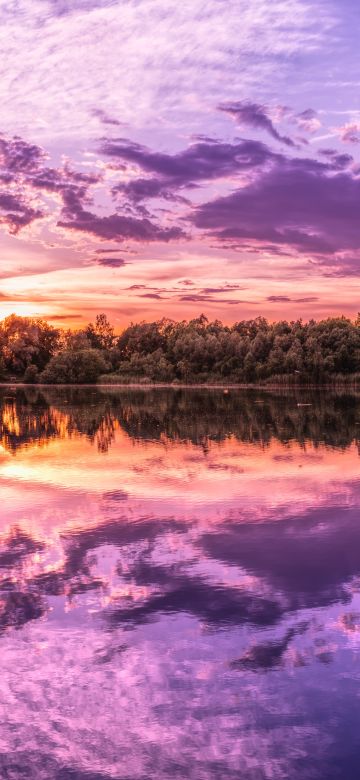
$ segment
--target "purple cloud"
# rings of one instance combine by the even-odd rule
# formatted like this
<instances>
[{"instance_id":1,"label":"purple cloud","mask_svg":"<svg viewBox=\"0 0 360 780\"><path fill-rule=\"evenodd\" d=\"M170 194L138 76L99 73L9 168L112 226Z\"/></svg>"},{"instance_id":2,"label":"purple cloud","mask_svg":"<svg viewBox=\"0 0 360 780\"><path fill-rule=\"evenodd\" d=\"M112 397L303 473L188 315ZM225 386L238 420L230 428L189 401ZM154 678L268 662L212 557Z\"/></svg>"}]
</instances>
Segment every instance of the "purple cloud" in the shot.
<instances>
[{"instance_id":1,"label":"purple cloud","mask_svg":"<svg viewBox=\"0 0 360 780\"><path fill-rule=\"evenodd\" d=\"M222 143L214 141L194 143L184 150L174 155L152 151L148 148L125 139L106 139L101 146L102 153L113 158L137 165L143 171L153 175L148 178L140 177L124 184L120 183L114 187L113 192L124 194L135 202L148 198L161 197L175 200L174 191L181 188L193 188L203 181L209 181L226 176L231 176L240 171L259 167L276 157L263 143L250 140L244 140L236 144Z\"/></svg>"},{"instance_id":2,"label":"purple cloud","mask_svg":"<svg viewBox=\"0 0 360 780\"><path fill-rule=\"evenodd\" d=\"M207 287L202 289L201 292L205 294L219 293L230 292L234 290L238 290L247 289L237 284L226 284L218 287Z\"/></svg>"},{"instance_id":3,"label":"purple cloud","mask_svg":"<svg viewBox=\"0 0 360 780\"><path fill-rule=\"evenodd\" d=\"M111 268L119 268L128 265L128 261L120 257L115 257L99 256L93 259L95 264Z\"/></svg>"},{"instance_id":4,"label":"purple cloud","mask_svg":"<svg viewBox=\"0 0 360 780\"><path fill-rule=\"evenodd\" d=\"M242 304L257 304L253 301L236 300L224 298L216 298L211 295L199 294L193 293L195 294L187 294L179 297L180 302L189 302L200 303L205 302L227 304L231 305Z\"/></svg>"},{"instance_id":5,"label":"purple cloud","mask_svg":"<svg viewBox=\"0 0 360 780\"><path fill-rule=\"evenodd\" d=\"M102 124L110 126L123 126L126 124L108 115L104 110L100 109L94 109L92 112L93 116L98 118Z\"/></svg>"},{"instance_id":6,"label":"purple cloud","mask_svg":"<svg viewBox=\"0 0 360 780\"><path fill-rule=\"evenodd\" d=\"M72 214L66 211L67 218L59 220L57 225L66 229L83 232L89 235L93 235L101 239L119 241L132 240L142 242L167 242L185 237L185 233L182 229L177 227L163 228L156 225L148 219L138 219L133 217L116 214L112 214L108 216L99 216L83 209L80 204L75 204Z\"/></svg>"},{"instance_id":7,"label":"purple cloud","mask_svg":"<svg viewBox=\"0 0 360 780\"><path fill-rule=\"evenodd\" d=\"M294 147L296 146L292 139L287 136L280 135L276 129L266 110L265 106L249 101L238 101L236 102L223 103L218 106L218 109L232 116L239 125L246 126L255 129L263 130L276 140L286 144L287 146Z\"/></svg>"},{"instance_id":8,"label":"purple cloud","mask_svg":"<svg viewBox=\"0 0 360 780\"><path fill-rule=\"evenodd\" d=\"M354 163L354 158L349 154L345 153L341 154L336 151L338 150L327 148L319 149L319 153L330 160L334 168L340 169L347 168Z\"/></svg>"},{"instance_id":9,"label":"purple cloud","mask_svg":"<svg viewBox=\"0 0 360 780\"><path fill-rule=\"evenodd\" d=\"M157 300L162 300L164 299L163 296L158 293L144 293L139 297L143 298Z\"/></svg>"},{"instance_id":10,"label":"purple cloud","mask_svg":"<svg viewBox=\"0 0 360 780\"><path fill-rule=\"evenodd\" d=\"M351 122L353 123L348 123L341 127L337 129L338 134L341 140L346 143L356 144L360 143L360 122Z\"/></svg>"},{"instance_id":11,"label":"purple cloud","mask_svg":"<svg viewBox=\"0 0 360 780\"><path fill-rule=\"evenodd\" d=\"M266 298L266 301L272 303L285 303L289 302L304 303L308 303L317 301L319 297L313 296L306 297L300 298L292 298L288 296L280 295L271 295Z\"/></svg>"},{"instance_id":12,"label":"purple cloud","mask_svg":"<svg viewBox=\"0 0 360 780\"><path fill-rule=\"evenodd\" d=\"M293 116L293 120L295 123L301 130L311 134L317 131L321 127L321 123L318 117L317 112L312 109L307 109Z\"/></svg>"},{"instance_id":13,"label":"purple cloud","mask_svg":"<svg viewBox=\"0 0 360 780\"><path fill-rule=\"evenodd\" d=\"M286 246L302 252L323 255L346 250L360 248L360 180L346 171L338 172L336 166L307 159L289 159L281 157L267 170L258 176L256 180L227 196L215 199L198 207L192 219L196 226L223 241L242 243L248 241Z\"/></svg>"},{"instance_id":14,"label":"purple cloud","mask_svg":"<svg viewBox=\"0 0 360 780\"><path fill-rule=\"evenodd\" d=\"M10 234L16 235L22 228L27 226L37 219L41 218L44 214L39 210L34 208L27 204L20 198L18 198L11 193L1 192L0 195L0 224L5 226Z\"/></svg>"},{"instance_id":15,"label":"purple cloud","mask_svg":"<svg viewBox=\"0 0 360 780\"><path fill-rule=\"evenodd\" d=\"M46 156L43 150L37 145L31 144L16 136L10 139L0 136L0 168L7 173L8 176L13 177L20 173L30 173L38 169L43 163Z\"/></svg>"}]
</instances>

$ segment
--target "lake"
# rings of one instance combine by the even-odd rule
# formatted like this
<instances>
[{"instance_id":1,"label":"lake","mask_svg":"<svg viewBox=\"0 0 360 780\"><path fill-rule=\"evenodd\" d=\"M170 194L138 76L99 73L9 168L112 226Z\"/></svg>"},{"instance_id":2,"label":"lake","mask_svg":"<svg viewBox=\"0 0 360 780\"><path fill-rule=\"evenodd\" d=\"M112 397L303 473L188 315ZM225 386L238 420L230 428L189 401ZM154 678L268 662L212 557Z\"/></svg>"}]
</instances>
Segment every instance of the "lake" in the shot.
<instances>
[{"instance_id":1,"label":"lake","mask_svg":"<svg viewBox=\"0 0 360 780\"><path fill-rule=\"evenodd\" d=\"M210 389L54 388L2 386L0 392L1 603L0 608L0 776L6 780L168 780L207 780L358 779L360 759L360 396L324 391L276 392Z\"/></svg>"}]
</instances>

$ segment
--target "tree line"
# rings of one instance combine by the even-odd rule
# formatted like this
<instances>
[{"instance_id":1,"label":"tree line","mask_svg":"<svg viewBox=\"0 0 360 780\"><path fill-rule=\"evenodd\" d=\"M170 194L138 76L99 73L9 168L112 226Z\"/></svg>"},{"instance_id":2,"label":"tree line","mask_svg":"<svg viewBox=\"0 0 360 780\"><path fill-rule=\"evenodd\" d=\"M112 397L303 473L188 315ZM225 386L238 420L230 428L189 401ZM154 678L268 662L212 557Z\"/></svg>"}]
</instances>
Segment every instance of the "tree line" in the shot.
<instances>
[{"instance_id":1,"label":"tree line","mask_svg":"<svg viewBox=\"0 0 360 780\"><path fill-rule=\"evenodd\" d=\"M360 314L354 322L344 316L315 321L280 321L271 323L262 317L240 321L228 327L218 320L210 321L203 315L189 321L176 322L165 318L152 322L133 323L118 336L105 314L99 314L94 322L78 330L67 330L56 328L43 320L12 314L0 323L0 381L23 381L30 384L41 383L47 384L118 383L241 383L320 383L360 379Z\"/></svg>"}]
</instances>

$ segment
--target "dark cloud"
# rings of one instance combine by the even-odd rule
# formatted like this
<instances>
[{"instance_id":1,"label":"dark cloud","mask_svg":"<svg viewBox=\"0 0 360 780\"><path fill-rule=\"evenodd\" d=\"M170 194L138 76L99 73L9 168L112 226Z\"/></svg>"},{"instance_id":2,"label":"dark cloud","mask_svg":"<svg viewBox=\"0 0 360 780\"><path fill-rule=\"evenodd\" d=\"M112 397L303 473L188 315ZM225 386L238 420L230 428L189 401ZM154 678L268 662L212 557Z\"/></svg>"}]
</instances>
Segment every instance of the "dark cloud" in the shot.
<instances>
[{"instance_id":1,"label":"dark cloud","mask_svg":"<svg viewBox=\"0 0 360 780\"><path fill-rule=\"evenodd\" d=\"M101 248L94 250L94 253L99 255L104 254L118 253L118 249L108 248Z\"/></svg>"},{"instance_id":2,"label":"dark cloud","mask_svg":"<svg viewBox=\"0 0 360 780\"><path fill-rule=\"evenodd\" d=\"M339 137L344 143L359 144L360 142L360 123L357 122L347 124L342 127L338 128Z\"/></svg>"},{"instance_id":3,"label":"dark cloud","mask_svg":"<svg viewBox=\"0 0 360 780\"><path fill-rule=\"evenodd\" d=\"M58 169L45 166L46 154L40 147L29 143L18 137L8 138L1 136L0 141L0 181L16 186L16 191L22 195L6 191L0 192L0 208L3 213L0 218L1 224L5 226L10 233L16 234L24 227L43 216L44 212L39 208L33 207L33 196L43 192L57 193L62 198L64 211L72 211L75 207L79 208L90 201L89 194L89 188L100 180L100 175L80 172L72 170L67 164Z\"/></svg>"},{"instance_id":4,"label":"dark cloud","mask_svg":"<svg viewBox=\"0 0 360 780\"><path fill-rule=\"evenodd\" d=\"M360 277L360 251L359 254L351 257L342 255L339 256L335 255L332 257L318 258L317 262L323 269L323 275L332 278L337 278L352 277L356 278Z\"/></svg>"},{"instance_id":5,"label":"dark cloud","mask_svg":"<svg viewBox=\"0 0 360 780\"><path fill-rule=\"evenodd\" d=\"M305 159L289 159L283 156L272 162L270 167L247 185L228 195L200 205L192 218L196 226L223 241L242 243L248 241L285 246L302 252L323 255L330 255L336 252L360 248L360 180L346 171L338 172L334 164Z\"/></svg>"},{"instance_id":6,"label":"dark cloud","mask_svg":"<svg viewBox=\"0 0 360 780\"><path fill-rule=\"evenodd\" d=\"M266 301L273 303L284 303L289 302L304 303L308 303L317 301L319 297L313 296L306 297L300 298L292 298L288 296L282 295L271 295L266 298Z\"/></svg>"},{"instance_id":7,"label":"dark cloud","mask_svg":"<svg viewBox=\"0 0 360 780\"><path fill-rule=\"evenodd\" d=\"M300 303L306 303L315 302L319 300L320 299L316 296L311 296L307 297L299 298L295 299L295 302Z\"/></svg>"},{"instance_id":8,"label":"dark cloud","mask_svg":"<svg viewBox=\"0 0 360 780\"><path fill-rule=\"evenodd\" d=\"M162 227L155 224L146 215L116 214L98 216L87 209L91 203L90 188L100 181L102 175L73 171L68 164L58 169L44 166L45 154L39 147L27 143L18 138L8 140L0 137L0 159L2 180L16 181L26 193L34 191L57 193L62 201L62 214L57 224L69 230L75 230L104 239L119 241L127 240L142 241L170 241L184 236L184 231L177 227ZM2 192L0 196L0 221L12 233L16 233L23 227L43 216L43 212L28 205L21 199L8 192ZM125 263L123 258L107 256L97 261L101 265L111 267L119 267Z\"/></svg>"},{"instance_id":9,"label":"dark cloud","mask_svg":"<svg viewBox=\"0 0 360 780\"><path fill-rule=\"evenodd\" d=\"M158 293L144 293L139 297L150 299L158 300L162 300L164 299L163 296Z\"/></svg>"},{"instance_id":10,"label":"dark cloud","mask_svg":"<svg viewBox=\"0 0 360 780\"><path fill-rule=\"evenodd\" d=\"M86 13L99 8L104 8L113 5L116 0L44 0L47 2L49 9L49 16L61 17L81 12Z\"/></svg>"},{"instance_id":11,"label":"dark cloud","mask_svg":"<svg viewBox=\"0 0 360 780\"><path fill-rule=\"evenodd\" d=\"M347 168L354 163L354 158L349 154L340 154L336 150L329 148L325 148L323 149L319 149L319 154L331 160L332 165L336 168L340 169Z\"/></svg>"},{"instance_id":12,"label":"dark cloud","mask_svg":"<svg viewBox=\"0 0 360 780\"><path fill-rule=\"evenodd\" d=\"M102 143L101 152L113 158L138 165L142 171L154 175L150 178L141 177L115 186L112 192L124 194L131 200L138 202L143 199L161 196L169 200L180 199L174 191L183 188L195 188L198 182L213 180L223 176L231 176L242 170L247 170L261 166L276 156L262 143L246 139L236 144L232 144L210 141L194 143L185 150L173 155L152 151L146 147L133 143L126 139L107 139Z\"/></svg>"},{"instance_id":13,"label":"dark cloud","mask_svg":"<svg viewBox=\"0 0 360 780\"><path fill-rule=\"evenodd\" d=\"M179 300L182 302L192 302L199 303L204 302L219 303L233 305L245 303L247 304L256 302L249 301L235 300L224 298L217 298L209 294L195 294L188 294L181 296Z\"/></svg>"},{"instance_id":14,"label":"dark cloud","mask_svg":"<svg viewBox=\"0 0 360 780\"><path fill-rule=\"evenodd\" d=\"M0 195L0 224L5 226L9 233L16 235L21 229L29 225L34 221L42 217L43 213L39 209L35 209L26 203L20 198L16 197L12 193L2 192Z\"/></svg>"},{"instance_id":15,"label":"dark cloud","mask_svg":"<svg viewBox=\"0 0 360 780\"><path fill-rule=\"evenodd\" d=\"M219 110L229 114L235 119L238 124L267 132L273 138L291 147L296 146L292 139L287 136L283 136L279 134L268 114L265 106L249 101L239 101L235 102L223 103L218 106Z\"/></svg>"},{"instance_id":16,"label":"dark cloud","mask_svg":"<svg viewBox=\"0 0 360 780\"><path fill-rule=\"evenodd\" d=\"M280 303L291 302L292 299L290 297L281 295L271 295L266 298L267 301L273 303Z\"/></svg>"},{"instance_id":17,"label":"dark cloud","mask_svg":"<svg viewBox=\"0 0 360 780\"><path fill-rule=\"evenodd\" d=\"M230 292L234 290L238 290L247 289L237 284L226 284L221 286L215 287L207 287L202 289L201 291L203 294L222 293L226 292Z\"/></svg>"},{"instance_id":18,"label":"dark cloud","mask_svg":"<svg viewBox=\"0 0 360 780\"><path fill-rule=\"evenodd\" d=\"M30 173L38 169L43 163L46 157L45 152L37 145L31 144L16 136L10 139L6 138L3 135L0 139L0 170L11 178L20 173Z\"/></svg>"},{"instance_id":19,"label":"dark cloud","mask_svg":"<svg viewBox=\"0 0 360 780\"><path fill-rule=\"evenodd\" d=\"M111 268L119 268L124 266L129 263L124 258L118 257L105 257L99 256L94 259L95 264Z\"/></svg>"},{"instance_id":20,"label":"dark cloud","mask_svg":"<svg viewBox=\"0 0 360 780\"><path fill-rule=\"evenodd\" d=\"M290 120L298 126L301 130L311 134L313 133L321 127L321 123L319 119L318 114L315 110L310 108L303 111L292 116ZM303 139L303 142L308 143L307 139Z\"/></svg>"},{"instance_id":21,"label":"dark cloud","mask_svg":"<svg viewBox=\"0 0 360 780\"><path fill-rule=\"evenodd\" d=\"M102 124L110 126L124 126L124 123L108 115L104 110L100 109L94 109L92 112L93 116L98 118Z\"/></svg>"},{"instance_id":22,"label":"dark cloud","mask_svg":"<svg viewBox=\"0 0 360 780\"><path fill-rule=\"evenodd\" d=\"M82 319L82 315L80 314L76 314L68 313L70 314L62 315L57 315L59 314L52 315L48 315L48 320L51 321L57 321L70 320L68 319L75 320Z\"/></svg>"},{"instance_id":23,"label":"dark cloud","mask_svg":"<svg viewBox=\"0 0 360 780\"><path fill-rule=\"evenodd\" d=\"M160 179L152 178L140 178L124 184L118 184L113 189L113 194L123 193L131 202L138 203L143 200L156 197L160 197L166 200L187 204L191 203L187 199L181 196L177 195L172 191L171 186L175 187L179 186L178 182L170 182L166 183ZM191 186L185 184L181 186Z\"/></svg>"},{"instance_id":24,"label":"dark cloud","mask_svg":"<svg viewBox=\"0 0 360 780\"><path fill-rule=\"evenodd\" d=\"M295 115L300 119L309 120L313 119L317 117L317 113L315 110L311 109L307 109Z\"/></svg>"},{"instance_id":25,"label":"dark cloud","mask_svg":"<svg viewBox=\"0 0 360 780\"><path fill-rule=\"evenodd\" d=\"M79 231L102 239L119 241L132 240L142 242L167 242L185 237L184 231L180 228L176 227L164 228L156 225L147 218L142 219L129 216L125 216L117 214L112 214L108 216L99 216L83 209L81 204L74 204L73 213L66 212L65 219L60 219L57 224L65 229Z\"/></svg>"}]
</instances>

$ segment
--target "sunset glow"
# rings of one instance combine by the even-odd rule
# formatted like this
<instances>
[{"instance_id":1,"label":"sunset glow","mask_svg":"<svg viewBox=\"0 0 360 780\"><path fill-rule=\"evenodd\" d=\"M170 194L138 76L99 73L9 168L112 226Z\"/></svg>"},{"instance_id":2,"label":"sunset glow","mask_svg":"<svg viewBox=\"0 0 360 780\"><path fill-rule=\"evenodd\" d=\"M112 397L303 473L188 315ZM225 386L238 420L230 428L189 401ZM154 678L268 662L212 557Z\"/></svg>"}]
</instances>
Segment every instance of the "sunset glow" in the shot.
<instances>
[{"instance_id":1,"label":"sunset glow","mask_svg":"<svg viewBox=\"0 0 360 780\"><path fill-rule=\"evenodd\" d=\"M353 1L320 0L316 15L310 0L248 0L166 2L161 0L21 1L0 10L2 57L0 88L2 110L0 145L1 171L0 205L1 243L0 318L12 313L43 317L55 324L79 326L105 310L118 332L132 320L195 317L200 312L226 322L263 315L271 320L357 314L359 291L359 165L360 115L357 98L358 75L351 54L358 7Z\"/></svg>"}]
</instances>

